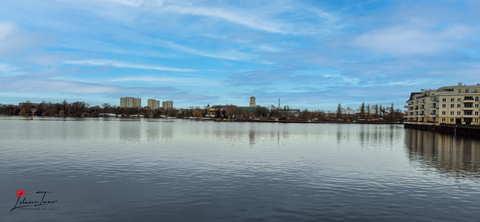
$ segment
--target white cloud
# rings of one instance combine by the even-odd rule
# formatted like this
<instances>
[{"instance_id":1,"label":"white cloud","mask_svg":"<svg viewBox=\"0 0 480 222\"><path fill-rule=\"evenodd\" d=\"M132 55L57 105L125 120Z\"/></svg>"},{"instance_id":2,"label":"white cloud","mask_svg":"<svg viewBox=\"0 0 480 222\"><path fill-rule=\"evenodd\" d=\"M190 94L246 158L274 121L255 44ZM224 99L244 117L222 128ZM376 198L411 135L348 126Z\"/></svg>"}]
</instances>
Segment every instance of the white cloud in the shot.
<instances>
[{"instance_id":1,"label":"white cloud","mask_svg":"<svg viewBox=\"0 0 480 222\"><path fill-rule=\"evenodd\" d=\"M169 67L157 66L152 66L135 64L131 64L119 62L108 60L68 60L63 62L66 64L84 65L99 66L112 66L120 68L127 68L140 69L159 70L166 71L185 72L194 72L198 70L192 69L185 69Z\"/></svg>"},{"instance_id":2,"label":"white cloud","mask_svg":"<svg viewBox=\"0 0 480 222\"><path fill-rule=\"evenodd\" d=\"M362 34L355 38L351 43L351 45L361 48L366 48L378 53L393 55L400 55L422 53L430 53L452 48L456 47L462 44L461 39L468 34L469 30L467 27L458 25L456 26L452 26L442 29L431 29L428 24L414 24L412 23L373 30Z\"/></svg>"},{"instance_id":3,"label":"white cloud","mask_svg":"<svg viewBox=\"0 0 480 222\"><path fill-rule=\"evenodd\" d=\"M25 73L20 71L15 67L9 64L4 63L0 63L0 76L9 76L22 75L27 73Z\"/></svg>"},{"instance_id":4,"label":"white cloud","mask_svg":"<svg viewBox=\"0 0 480 222\"><path fill-rule=\"evenodd\" d=\"M287 33L282 24L268 22L256 16L252 16L251 12L238 13L235 11L212 7L204 7L196 6L192 3L187 2L169 1L149 1L127 0L104 0L110 2L114 2L128 6L143 7L147 9L160 11L163 12L171 12L181 14L185 14L203 16L218 18L249 27L254 29L277 33Z\"/></svg>"},{"instance_id":5,"label":"white cloud","mask_svg":"<svg viewBox=\"0 0 480 222\"><path fill-rule=\"evenodd\" d=\"M282 1L263 2L259 3L247 2L239 2L239 5L244 4L249 5L246 7L213 7L210 1L200 2L202 1L179 1L157 0L103 0L103 2L114 3L128 7L159 12L162 16L166 13L173 13L185 15L189 15L209 17L223 20L241 25L249 28L273 33L290 34L318 34L319 32L328 33L335 29L341 28L341 26L332 24L339 18L331 14L311 6L313 5L298 4L298 2ZM284 13L295 13L295 20L302 18L309 18L317 20L320 24L328 24L328 28L324 25L304 25L300 26L291 24L285 16L278 16ZM116 18L118 15L110 15Z\"/></svg>"},{"instance_id":6,"label":"white cloud","mask_svg":"<svg viewBox=\"0 0 480 222\"><path fill-rule=\"evenodd\" d=\"M232 50L226 52L218 53L210 53L201 51L187 47L170 42L159 39L158 40L158 41L171 48L182 51L192 54L213 58L230 60L241 61L250 59L253 55Z\"/></svg>"},{"instance_id":7,"label":"white cloud","mask_svg":"<svg viewBox=\"0 0 480 222\"><path fill-rule=\"evenodd\" d=\"M45 43L49 39L43 35L34 33L27 33L19 29L14 23L6 21L0 21L0 56L5 55L11 55L11 53L16 53L28 48L37 46Z\"/></svg>"},{"instance_id":8,"label":"white cloud","mask_svg":"<svg viewBox=\"0 0 480 222\"><path fill-rule=\"evenodd\" d=\"M165 77L143 76L134 76L130 77L125 77L115 78L108 81L111 82L139 82L158 83L176 85L186 85L201 86L205 86L220 85L219 83L215 81L198 78L185 78Z\"/></svg>"},{"instance_id":9,"label":"white cloud","mask_svg":"<svg viewBox=\"0 0 480 222\"><path fill-rule=\"evenodd\" d=\"M424 83L424 81L399 81L395 82L390 82L386 84L389 85L400 85L404 86L415 85L419 85Z\"/></svg>"},{"instance_id":10,"label":"white cloud","mask_svg":"<svg viewBox=\"0 0 480 222\"><path fill-rule=\"evenodd\" d=\"M10 22L7 22L3 21L5 22L0 22L0 41L2 41L8 36L16 32L17 30L17 29L14 23Z\"/></svg>"}]
</instances>

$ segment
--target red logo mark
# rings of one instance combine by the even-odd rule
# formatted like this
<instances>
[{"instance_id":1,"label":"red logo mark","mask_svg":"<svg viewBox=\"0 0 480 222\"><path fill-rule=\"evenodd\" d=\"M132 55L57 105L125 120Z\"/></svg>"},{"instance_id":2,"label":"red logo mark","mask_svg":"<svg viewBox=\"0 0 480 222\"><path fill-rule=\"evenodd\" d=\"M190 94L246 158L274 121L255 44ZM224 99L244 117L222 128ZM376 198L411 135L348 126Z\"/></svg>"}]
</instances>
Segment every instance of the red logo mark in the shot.
<instances>
[{"instance_id":1,"label":"red logo mark","mask_svg":"<svg viewBox=\"0 0 480 222\"><path fill-rule=\"evenodd\" d=\"M17 193L17 195L15 196L19 197L25 194L25 190L18 190Z\"/></svg>"}]
</instances>

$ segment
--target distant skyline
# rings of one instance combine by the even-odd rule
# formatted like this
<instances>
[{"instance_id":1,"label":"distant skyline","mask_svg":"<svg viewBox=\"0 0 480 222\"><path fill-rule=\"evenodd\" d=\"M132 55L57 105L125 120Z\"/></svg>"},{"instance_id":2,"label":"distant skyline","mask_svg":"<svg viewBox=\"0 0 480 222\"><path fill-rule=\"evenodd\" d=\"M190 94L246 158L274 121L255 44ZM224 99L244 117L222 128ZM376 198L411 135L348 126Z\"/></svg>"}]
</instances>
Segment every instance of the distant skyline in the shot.
<instances>
[{"instance_id":1,"label":"distant skyline","mask_svg":"<svg viewBox=\"0 0 480 222\"><path fill-rule=\"evenodd\" d=\"M141 98L145 107L147 99L172 100L177 108L223 104L248 106L250 97L255 96L257 106L278 105L278 98L291 108L335 110L339 102L344 107L358 108L363 103L389 105L393 102L396 108L402 109L411 92L451 85L480 83L480 33L479 16L480 1L457 0L417 1L334 0L322 1L163 1L147 0L21 1L5 0L0 2L0 103L5 104L26 101L39 102L84 101L94 105L105 103L119 105L119 98L127 96Z\"/></svg>"}]
</instances>

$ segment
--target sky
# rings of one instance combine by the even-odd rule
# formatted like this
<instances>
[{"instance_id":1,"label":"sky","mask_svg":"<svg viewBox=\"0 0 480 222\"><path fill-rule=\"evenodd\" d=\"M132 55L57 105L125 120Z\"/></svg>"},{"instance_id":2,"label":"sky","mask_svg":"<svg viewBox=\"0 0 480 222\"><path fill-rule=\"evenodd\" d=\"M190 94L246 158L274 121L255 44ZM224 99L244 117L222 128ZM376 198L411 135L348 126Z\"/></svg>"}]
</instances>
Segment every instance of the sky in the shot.
<instances>
[{"instance_id":1,"label":"sky","mask_svg":"<svg viewBox=\"0 0 480 222\"><path fill-rule=\"evenodd\" d=\"M105 103L119 106L119 98L127 96L141 98L143 107L147 105L147 99L172 100L176 108L224 104L248 106L250 97L255 95L257 104L263 106L277 105L280 97L282 107L287 104L289 108L335 110L340 102L345 107L357 108L362 104L381 104L402 109L411 92L462 83L472 85L480 83L480 12L480 1L437 0L433 1L413 0L392 1L358 0L291 1L287 0L259 1L196 0L192 1L144 0L89 0L75 1L67 0L23 1L1 0L0 5L0 104L15 104L28 100L35 102L85 101L93 106Z\"/></svg>"}]
</instances>

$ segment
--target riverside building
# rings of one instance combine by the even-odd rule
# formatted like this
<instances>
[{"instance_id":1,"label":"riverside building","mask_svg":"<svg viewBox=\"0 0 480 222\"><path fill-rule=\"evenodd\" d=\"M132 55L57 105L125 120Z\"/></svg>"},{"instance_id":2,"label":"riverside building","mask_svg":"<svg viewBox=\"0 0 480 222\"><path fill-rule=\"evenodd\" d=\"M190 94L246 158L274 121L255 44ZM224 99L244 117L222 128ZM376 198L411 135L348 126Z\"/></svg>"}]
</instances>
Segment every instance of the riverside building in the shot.
<instances>
[{"instance_id":1,"label":"riverside building","mask_svg":"<svg viewBox=\"0 0 480 222\"><path fill-rule=\"evenodd\" d=\"M405 123L410 124L430 125L453 124L480 125L480 117L479 113L480 109L480 84L474 85L462 85L462 82L455 86L445 86L437 89L429 90L421 90L421 92L412 92L405 108L408 109Z\"/></svg>"}]
</instances>

